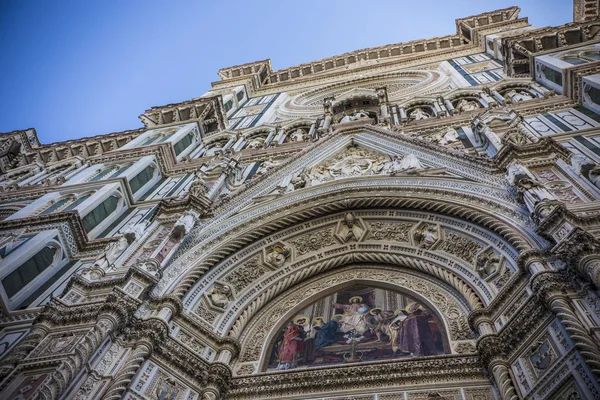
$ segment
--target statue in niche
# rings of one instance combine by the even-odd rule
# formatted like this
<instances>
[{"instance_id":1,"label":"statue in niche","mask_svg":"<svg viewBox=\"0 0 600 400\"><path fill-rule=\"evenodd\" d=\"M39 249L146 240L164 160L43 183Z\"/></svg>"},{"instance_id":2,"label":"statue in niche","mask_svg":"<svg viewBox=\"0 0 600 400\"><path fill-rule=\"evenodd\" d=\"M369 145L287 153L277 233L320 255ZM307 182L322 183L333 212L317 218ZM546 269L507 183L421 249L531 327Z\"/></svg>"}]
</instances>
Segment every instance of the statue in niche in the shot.
<instances>
[{"instance_id":1,"label":"statue in niche","mask_svg":"<svg viewBox=\"0 0 600 400\"><path fill-rule=\"evenodd\" d=\"M231 297L231 287L227 285L223 284L215 284L209 291L208 297L211 303L216 307L225 308L229 302Z\"/></svg>"},{"instance_id":2,"label":"statue in niche","mask_svg":"<svg viewBox=\"0 0 600 400\"><path fill-rule=\"evenodd\" d=\"M290 134L290 141L293 142L305 142L310 141L310 137L306 131L300 128L297 129L297 130Z\"/></svg>"},{"instance_id":3,"label":"statue in niche","mask_svg":"<svg viewBox=\"0 0 600 400\"><path fill-rule=\"evenodd\" d=\"M358 241L363 235L364 231L359 224L355 217L352 213L347 213L344 218L344 221L340 229L339 235L344 242L348 242L352 240Z\"/></svg>"},{"instance_id":4,"label":"statue in niche","mask_svg":"<svg viewBox=\"0 0 600 400\"><path fill-rule=\"evenodd\" d=\"M460 112L474 111L478 109L479 108L478 104L474 101L472 101L465 99L461 99L457 104L455 108Z\"/></svg>"},{"instance_id":5,"label":"statue in niche","mask_svg":"<svg viewBox=\"0 0 600 400\"><path fill-rule=\"evenodd\" d=\"M265 139L261 137L256 137L249 142L247 146L248 149L261 149L264 147Z\"/></svg>"},{"instance_id":6,"label":"statue in niche","mask_svg":"<svg viewBox=\"0 0 600 400\"><path fill-rule=\"evenodd\" d=\"M443 145L453 144L459 140L459 136L457 131L454 128L450 127L448 129L442 137L438 140L438 144Z\"/></svg>"},{"instance_id":7,"label":"statue in niche","mask_svg":"<svg viewBox=\"0 0 600 400\"><path fill-rule=\"evenodd\" d=\"M551 193L542 185L540 183L529 177L525 177L518 180L517 185L519 200L525 203L530 212L533 212L536 204L542 201L547 200L553 200L555 199Z\"/></svg>"},{"instance_id":8,"label":"statue in niche","mask_svg":"<svg viewBox=\"0 0 600 400\"><path fill-rule=\"evenodd\" d=\"M414 173L420 170L423 170L424 168L417 157L415 155L411 154L407 154L402 160L401 164L400 165L400 169L401 171L405 171L409 173Z\"/></svg>"},{"instance_id":9,"label":"statue in niche","mask_svg":"<svg viewBox=\"0 0 600 400\"><path fill-rule=\"evenodd\" d=\"M104 251L94 262L91 269L98 268L103 270L114 267L115 262L123 253L127 248L129 244L125 236L121 236L118 240L110 243L105 247Z\"/></svg>"},{"instance_id":10,"label":"statue in niche","mask_svg":"<svg viewBox=\"0 0 600 400\"><path fill-rule=\"evenodd\" d=\"M418 107L416 108L410 112L409 117L410 118L416 120L420 120L429 118L429 114L426 113L422 108Z\"/></svg>"},{"instance_id":11,"label":"statue in niche","mask_svg":"<svg viewBox=\"0 0 600 400\"><path fill-rule=\"evenodd\" d=\"M261 163L261 165L257 171L257 175L261 175L265 174L274 167L279 165L280 163L277 161L273 161L273 157L269 157L269 158Z\"/></svg>"},{"instance_id":12,"label":"statue in niche","mask_svg":"<svg viewBox=\"0 0 600 400\"><path fill-rule=\"evenodd\" d=\"M277 245L267 254L266 258L266 262L276 267L281 267L285 264L286 260L290 255L291 253L289 249L281 245Z\"/></svg>"},{"instance_id":13,"label":"statue in niche","mask_svg":"<svg viewBox=\"0 0 600 400\"><path fill-rule=\"evenodd\" d=\"M421 229L415 232L414 236L415 240L420 248L429 249L435 244L439 237L438 232L436 226L428 225L424 225Z\"/></svg>"},{"instance_id":14,"label":"statue in niche","mask_svg":"<svg viewBox=\"0 0 600 400\"><path fill-rule=\"evenodd\" d=\"M506 93L505 97L516 103L521 101L532 100L533 96L528 92L524 90L520 90L518 91L515 89L513 89Z\"/></svg>"},{"instance_id":15,"label":"statue in niche","mask_svg":"<svg viewBox=\"0 0 600 400\"><path fill-rule=\"evenodd\" d=\"M345 113L340 122L341 123L349 122L357 120L361 118L369 118L369 114L364 110L362 109L356 112L351 116Z\"/></svg>"},{"instance_id":16,"label":"statue in niche","mask_svg":"<svg viewBox=\"0 0 600 400\"><path fill-rule=\"evenodd\" d=\"M397 156L394 156L392 160L384 164L383 168L382 169L382 173L391 175L392 176L396 175L398 173L402 172L401 163Z\"/></svg>"},{"instance_id":17,"label":"statue in niche","mask_svg":"<svg viewBox=\"0 0 600 400\"><path fill-rule=\"evenodd\" d=\"M477 260L476 267L476 271L481 278L485 278L493 274L498 271L501 266L502 257L497 254L492 252L486 254L480 255Z\"/></svg>"}]
</instances>

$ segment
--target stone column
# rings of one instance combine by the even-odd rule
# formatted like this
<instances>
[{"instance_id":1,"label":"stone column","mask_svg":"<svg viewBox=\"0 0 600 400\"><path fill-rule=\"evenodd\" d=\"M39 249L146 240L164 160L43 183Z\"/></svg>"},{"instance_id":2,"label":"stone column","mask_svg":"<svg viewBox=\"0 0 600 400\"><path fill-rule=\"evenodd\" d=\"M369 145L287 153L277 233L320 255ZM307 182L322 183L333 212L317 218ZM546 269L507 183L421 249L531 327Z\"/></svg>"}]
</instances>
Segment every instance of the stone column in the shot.
<instances>
[{"instance_id":1,"label":"stone column","mask_svg":"<svg viewBox=\"0 0 600 400\"><path fill-rule=\"evenodd\" d=\"M505 359L505 356L497 334L496 335L493 323L486 314L485 309L475 309L469 317L471 326L481 335L477 343L477 349L482 359L487 366L493 377L497 388L502 400L518 400L515 387L509 371L509 366Z\"/></svg>"},{"instance_id":2,"label":"stone column","mask_svg":"<svg viewBox=\"0 0 600 400\"><path fill-rule=\"evenodd\" d=\"M505 400L518 400L519 398L516 393L516 390L513 384L511 376L509 372L509 367L507 363L500 359L493 359L489 364L489 368L494 378L498 390L502 399Z\"/></svg>"},{"instance_id":3,"label":"stone column","mask_svg":"<svg viewBox=\"0 0 600 400\"><path fill-rule=\"evenodd\" d=\"M557 317L567 332L574 345L596 378L600 380L600 349L585 327L571 306L569 299L565 293L565 289L569 290L569 283L564 280L559 272L550 269L540 263L533 263L529 268L533 275L530 282L531 287L533 291Z\"/></svg>"},{"instance_id":4,"label":"stone column","mask_svg":"<svg viewBox=\"0 0 600 400\"><path fill-rule=\"evenodd\" d=\"M34 325L31 330L23 340L13 348L7 356L2 361L0 365L0 382L2 381L11 373L21 360L28 356L31 351L48 335L48 328L43 325Z\"/></svg>"},{"instance_id":5,"label":"stone column","mask_svg":"<svg viewBox=\"0 0 600 400\"><path fill-rule=\"evenodd\" d=\"M123 365L113 379L111 384L105 393L102 397L103 400L120 400L133 378L142 364L149 356L152 350L152 344L144 339L136 343L124 364Z\"/></svg>"},{"instance_id":6,"label":"stone column","mask_svg":"<svg viewBox=\"0 0 600 400\"><path fill-rule=\"evenodd\" d=\"M74 378L81 372L91 357L107 337L112 332L120 325L118 320L113 316L109 314L104 314L98 317L96 324L91 330L87 332L75 347L72 355L62 360L55 370L37 392L35 399L46 400L54 400L59 398L69 386Z\"/></svg>"}]
</instances>

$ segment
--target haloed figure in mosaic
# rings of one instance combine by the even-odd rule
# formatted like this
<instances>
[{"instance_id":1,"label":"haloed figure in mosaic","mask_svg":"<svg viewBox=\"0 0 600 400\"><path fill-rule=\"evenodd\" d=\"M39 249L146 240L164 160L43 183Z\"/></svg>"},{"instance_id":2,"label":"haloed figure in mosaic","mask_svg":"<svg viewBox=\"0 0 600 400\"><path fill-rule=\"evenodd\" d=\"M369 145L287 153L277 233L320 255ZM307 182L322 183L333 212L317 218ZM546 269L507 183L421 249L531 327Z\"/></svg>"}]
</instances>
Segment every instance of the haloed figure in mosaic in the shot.
<instances>
[{"instance_id":1,"label":"haloed figure in mosaic","mask_svg":"<svg viewBox=\"0 0 600 400\"><path fill-rule=\"evenodd\" d=\"M303 309L284 326L280 330L271 348L268 369L289 369L341 363L379 360L397 358L425 356L445 353L443 330L436 315L423 305L407 295L397 292L364 286L354 286L321 299Z\"/></svg>"}]
</instances>

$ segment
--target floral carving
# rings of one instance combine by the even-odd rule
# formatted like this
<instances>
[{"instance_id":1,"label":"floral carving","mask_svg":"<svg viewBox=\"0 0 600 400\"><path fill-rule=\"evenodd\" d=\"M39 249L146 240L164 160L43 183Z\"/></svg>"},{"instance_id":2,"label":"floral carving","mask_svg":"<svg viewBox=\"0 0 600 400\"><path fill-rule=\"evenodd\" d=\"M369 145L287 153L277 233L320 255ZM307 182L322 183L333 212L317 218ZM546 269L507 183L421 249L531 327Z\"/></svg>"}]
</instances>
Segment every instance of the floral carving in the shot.
<instances>
[{"instance_id":1,"label":"floral carving","mask_svg":"<svg viewBox=\"0 0 600 400\"><path fill-rule=\"evenodd\" d=\"M376 240L380 240L404 242L409 242L409 232L413 225L409 223L394 223L377 221L379 222L372 222L369 224L370 228L368 239Z\"/></svg>"},{"instance_id":2,"label":"floral carving","mask_svg":"<svg viewBox=\"0 0 600 400\"><path fill-rule=\"evenodd\" d=\"M311 232L298 238L291 241L290 243L294 246L296 250L298 255L303 255L308 253L312 251L316 251L324 247L330 246L336 244L336 242L330 230L320 230L322 231Z\"/></svg>"},{"instance_id":3,"label":"floral carving","mask_svg":"<svg viewBox=\"0 0 600 400\"><path fill-rule=\"evenodd\" d=\"M242 290L251 283L257 279L265 273L265 269L259 265L259 258L254 258L241 265L241 266L224 278L224 280L230 284L238 291Z\"/></svg>"},{"instance_id":4,"label":"floral carving","mask_svg":"<svg viewBox=\"0 0 600 400\"><path fill-rule=\"evenodd\" d=\"M446 231L446 239L440 248L442 250L446 252L454 255L468 262L472 262L474 257L482 248L482 246L475 242L462 236L456 234L450 233Z\"/></svg>"}]
</instances>

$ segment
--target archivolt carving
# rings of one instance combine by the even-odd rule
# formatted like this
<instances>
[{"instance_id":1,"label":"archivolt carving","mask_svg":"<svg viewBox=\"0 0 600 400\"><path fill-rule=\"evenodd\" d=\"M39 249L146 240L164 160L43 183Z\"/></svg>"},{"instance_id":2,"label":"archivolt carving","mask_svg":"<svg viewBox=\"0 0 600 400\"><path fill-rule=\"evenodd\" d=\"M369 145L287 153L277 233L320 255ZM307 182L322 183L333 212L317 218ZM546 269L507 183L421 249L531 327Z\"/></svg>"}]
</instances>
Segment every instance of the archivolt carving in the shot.
<instances>
[{"instance_id":1,"label":"archivolt carving","mask_svg":"<svg viewBox=\"0 0 600 400\"><path fill-rule=\"evenodd\" d=\"M466 282L458 276L447 270L431 263L408 256L392 253L352 251L346 251L335 256L308 265L300 264L303 266L298 271L273 282L264 289L262 293L254 298L249 304L245 305L243 310L237 317L228 332L230 336L239 337L247 324L260 309L274 298L294 285L300 283L308 278L340 266L356 263L378 263L382 265L396 265L396 271L411 269L421 271L444 282L458 292L465 303L463 306L472 309L483 307L483 303L475 290ZM419 272L410 272L414 274Z\"/></svg>"},{"instance_id":2,"label":"archivolt carving","mask_svg":"<svg viewBox=\"0 0 600 400\"><path fill-rule=\"evenodd\" d=\"M424 186L418 187L391 187L379 182L377 188L355 186L355 184L334 183L321 185L308 193L297 194L289 199L290 203L279 209L274 209L267 203L248 212L254 216L242 224L236 224L234 220L222 224L235 226L226 233L206 240L204 245L197 247L178 260L166 273L166 277L172 280L179 276L184 268L189 268L186 276L181 277L173 292L182 298L204 273L222 260L250 243L258 241L268 234L287 226L295 225L322 215L352 209L383 207L389 208L425 210L457 217L484 227L496 233L519 251L529 249L536 240L530 233L521 231L498 218L494 213L503 214L503 206L481 196ZM168 281L162 281L158 287L164 287ZM369 181L376 180L369 176Z\"/></svg>"},{"instance_id":3,"label":"archivolt carving","mask_svg":"<svg viewBox=\"0 0 600 400\"><path fill-rule=\"evenodd\" d=\"M240 357L240 362L254 362L262 360L270 339L281 323L304 305L325 294L344 286L358 282L378 286L386 286L397 289L401 289L433 306L444 320L452 340L466 340L474 337L468 325L467 316L469 310L452 290L441 282L433 280L420 273L403 269L361 264L360 268L350 266L310 280L272 301L252 317L252 321L240 336L243 351Z\"/></svg>"}]
</instances>

